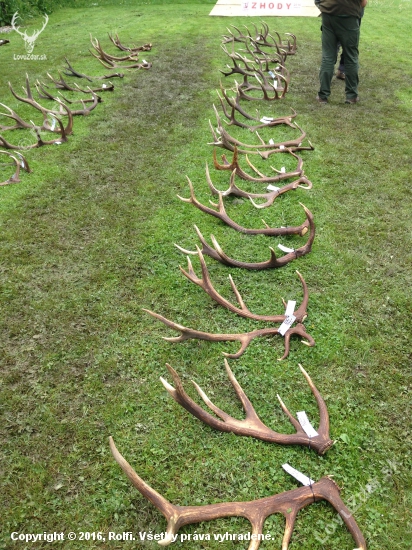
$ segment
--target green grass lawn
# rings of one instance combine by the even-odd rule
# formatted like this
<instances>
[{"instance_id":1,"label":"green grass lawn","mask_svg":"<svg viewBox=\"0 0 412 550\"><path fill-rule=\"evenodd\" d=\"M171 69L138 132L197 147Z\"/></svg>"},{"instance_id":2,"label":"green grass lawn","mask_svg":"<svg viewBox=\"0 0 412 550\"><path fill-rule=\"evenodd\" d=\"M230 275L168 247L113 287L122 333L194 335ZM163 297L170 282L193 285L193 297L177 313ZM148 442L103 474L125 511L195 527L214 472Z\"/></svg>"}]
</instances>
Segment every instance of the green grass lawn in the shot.
<instances>
[{"instance_id":1,"label":"green grass lawn","mask_svg":"<svg viewBox=\"0 0 412 550\"><path fill-rule=\"evenodd\" d=\"M236 352L237 344L190 341L171 345L160 337L177 335L141 310L149 308L183 325L209 332L244 332L268 325L241 318L215 304L202 290L185 279L177 269L187 262L174 243L193 250L198 241L192 225L196 224L207 239L213 233L227 254L247 262L268 260L270 245L302 246L306 237L271 238L238 234L175 196L189 197L186 174L204 205L211 198L204 173L207 161L216 187L227 189L229 173L213 170L210 123L216 124L212 104L218 105L217 87L235 83L221 75L227 60L219 45L228 25L251 25L251 19L208 17L215 2L84 2L83 7L55 11L36 43L34 54L46 54L46 61L15 59L25 53L22 38L11 32L11 43L0 48L0 101L36 122L40 117L11 97L7 83L20 93L27 72L31 81L48 81L47 72L57 77L66 56L77 70L96 76L105 71L89 53L89 33L117 55L106 34L118 32L123 44L154 44L141 58L154 63L151 70L128 71L123 79L113 79L115 91L102 93L103 102L87 117L75 117L73 134L65 144L26 151L32 174L23 174L21 183L0 188L1 258L0 298L1 326L1 528L0 549L111 549L158 548L157 542L139 541L139 532L162 533L167 525L162 515L133 488L109 453L108 438L112 434L119 449L141 477L173 503L183 505L255 499L293 489L299 485L280 468L285 461L316 480L332 474L372 550L412 548L411 497L411 198L410 177L412 41L410 31L411 2L370 0L361 28L360 104L344 105L344 83L334 79L330 104L322 107L316 101L320 60L320 21L312 18L267 18L271 30L297 34L298 52L287 60L292 85L284 100L257 107L267 116L289 115L291 107L316 150L302 152L307 177L314 183L311 191L296 190L277 199L269 210L257 211L246 201L226 200L228 214L246 227L262 227L261 217L271 226L298 225L304 220L301 201L314 213L317 233L312 253L281 269L257 272L231 269L205 258L215 286L226 298L235 301L227 276L231 273L250 311L263 314L283 314L282 298L301 300L302 292L296 269L305 277L310 294L306 327L317 343L310 349L293 338L289 358L278 363L284 347L280 337L254 340L242 357L229 363L262 420L282 434L292 430L275 397L278 393L293 414L304 409L316 426L319 418L315 401L298 367L299 362L309 372L328 405L334 447L322 458L306 448L273 445L212 430L188 414L167 395L158 378L167 377L166 362L177 370L191 396L197 399L189 381L193 378L220 408L241 419L243 413L225 373L222 352ZM290 550L353 549L353 540L325 502L307 507L298 515ZM209 533L212 541L175 542L175 548L206 549L247 548L247 542L214 542L214 533L247 533L250 523L237 518L183 527L182 534ZM135 533L136 541L12 542L10 533L107 532ZM260 548L281 548L283 517L271 516L263 528L275 538ZM267 172L285 162L275 157L259 165ZM6 133L14 144L21 139L22 130ZM11 175L0 166L1 180Z\"/></svg>"}]
</instances>

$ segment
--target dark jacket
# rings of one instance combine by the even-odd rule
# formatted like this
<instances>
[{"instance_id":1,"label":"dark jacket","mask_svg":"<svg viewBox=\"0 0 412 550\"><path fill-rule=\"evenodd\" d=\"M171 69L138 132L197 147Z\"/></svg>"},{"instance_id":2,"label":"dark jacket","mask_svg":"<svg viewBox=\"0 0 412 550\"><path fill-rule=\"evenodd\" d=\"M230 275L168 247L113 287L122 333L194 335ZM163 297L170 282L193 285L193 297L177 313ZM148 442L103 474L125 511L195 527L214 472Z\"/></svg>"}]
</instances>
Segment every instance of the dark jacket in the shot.
<instances>
[{"instance_id":1,"label":"dark jacket","mask_svg":"<svg viewBox=\"0 0 412 550\"><path fill-rule=\"evenodd\" d=\"M315 2L320 11L327 14L335 16L350 16L361 17L362 9L360 0L321 0Z\"/></svg>"}]
</instances>

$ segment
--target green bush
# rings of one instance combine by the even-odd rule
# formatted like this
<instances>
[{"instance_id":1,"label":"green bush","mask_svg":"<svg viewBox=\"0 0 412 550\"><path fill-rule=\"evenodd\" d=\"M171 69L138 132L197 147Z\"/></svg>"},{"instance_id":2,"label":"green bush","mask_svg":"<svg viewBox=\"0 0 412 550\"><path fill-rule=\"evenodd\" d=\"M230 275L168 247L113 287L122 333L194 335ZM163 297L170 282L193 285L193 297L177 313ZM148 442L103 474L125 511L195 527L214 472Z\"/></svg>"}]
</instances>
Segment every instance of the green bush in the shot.
<instances>
[{"instance_id":1,"label":"green bush","mask_svg":"<svg viewBox=\"0 0 412 550\"><path fill-rule=\"evenodd\" d=\"M23 18L46 13L48 14L63 6L63 2L58 0L0 0L0 26L8 25L10 24L14 13L19 12L19 16ZM64 5L65 7L75 5L77 4L76 0L65 0Z\"/></svg>"}]
</instances>

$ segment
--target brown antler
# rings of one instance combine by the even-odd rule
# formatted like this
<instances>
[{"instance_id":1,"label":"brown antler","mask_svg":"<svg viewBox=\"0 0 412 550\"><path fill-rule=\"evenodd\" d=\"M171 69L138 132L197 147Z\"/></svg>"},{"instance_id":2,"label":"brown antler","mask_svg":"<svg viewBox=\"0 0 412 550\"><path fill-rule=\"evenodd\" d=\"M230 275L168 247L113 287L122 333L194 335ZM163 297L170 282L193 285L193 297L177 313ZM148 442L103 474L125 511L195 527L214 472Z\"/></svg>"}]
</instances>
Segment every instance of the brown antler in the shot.
<instances>
[{"instance_id":1,"label":"brown antler","mask_svg":"<svg viewBox=\"0 0 412 550\"><path fill-rule=\"evenodd\" d=\"M235 333L215 334L202 332L185 327L149 310L143 309L149 314L171 328L181 333L179 337L163 337L164 340L172 342L180 342L190 339L196 339L216 342L223 341L238 341L241 345L239 351L233 354L223 353L226 357L239 358L245 351L254 338L280 334L279 327L259 329L246 333ZM259 315L251 313L245 304L231 276L229 276L230 283L240 307L236 306L221 296L213 286L202 253L198 248L198 255L200 260L202 272L202 279L196 276L189 258L188 259L188 272L180 268L181 272L192 282L199 286L216 302L229 310L243 317L260 321L266 321L283 324L287 319L287 315ZM283 356L278 360L282 360L288 356L290 348L290 339L294 334L303 338L302 342L310 347L315 345L314 339L306 332L303 322L307 316L308 294L308 289L305 281L299 272L296 272L301 280L303 291L303 299L301 304L293 314L297 326L291 326L283 333L285 350Z\"/></svg>"},{"instance_id":2,"label":"brown antler","mask_svg":"<svg viewBox=\"0 0 412 550\"><path fill-rule=\"evenodd\" d=\"M123 78L125 74L118 72L100 76L91 77L79 72L74 69L66 57L65 58L66 66L63 72L67 76L73 76L79 78L84 78L90 82L94 80L103 80L117 77L119 78Z\"/></svg>"},{"instance_id":3,"label":"brown antler","mask_svg":"<svg viewBox=\"0 0 412 550\"><path fill-rule=\"evenodd\" d=\"M253 314L246 306L230 274L229 279L233 291L240 306L239 308L220 295L213 286L203 255L197 246L197 252L201 266L202 277L199 278L194 271L191 261L187 257L188 265L188 272L181 267L179 268L183 275L206 292L213 300L227 309L243 317L259 321L266 321L276 323L281 323L286 320L286 315L265 315ZM293 314L298 323L303 323L307 316L308 294L308 289L305 281L300 273L297 270L296 272L302 284L303 290L303 299L301 304Z\"/></svg>"},{"instance_id":4,"label":"brown antler","mask_svg":"<svg viewBox=\"0 0 412 550\"><path fill-rule=\"evenodd\" d=\"M208 166L206 162L206 178L210 189L213 195L220 195L225 196L234 195L240 197L249 198L254 206L259 209L262 209L271 206L277 197L291 190L296 190L298 187L309 191L312 187L312 183L304 176L302 176L298 179L280 188L279 187L275 187L270 191L266 193L251 193L239 189L235 183L236 168L231 172L229 188L225 191L220 191L216 188L211 180ZM256 204L252 199L263 199L266 201L261 204ZM282 175L286 174L284 171Z\"/></svg>"},{"instance_id":5,"label":"brown antler","mask_svg":"<svg viewBox=\"0 0 412 550\"><path fill-rule=\"evenodd\" d=\"M323 477L317 482L272 496L248 502L228 502L199 506L182 506L174 505L153 489L140 477L120 453L116 447L111 436L109 439L111 451L114 458L136 489L146 498L163 514L167 521L167 529L165 538L159 542L163 547L176 540L179 529L185 525L227 517L245 517L252 525L251 541L248 550L258 550L262 536L264 523L269 516L275 513L281 513L285 518L285 530L282 543L282 550L288 550L297 515L300 510L309 505L322 500L328 501L339 514L352 535L359 550L366 550L366 542L350 511L343 502L340 496L340 490L336 483L329 477Z\"/></svg>"},{"instance_id":6,"label":"brown antler","mask_svg":"<svg viewBox=\"0 0 412 550\"><path fill-rule=\"evenodd\" d=\"M122 44L119 38L117 33L114 39L110 33L108 33L109 38L116 47L122 51L136 52L143 51L149 51L153 48L151 43L147 43L141 46L127 47Z\"/></svg>"},{"instance_id":7,"label":"brown antler","mask_svg":"<svg viewBox=\"0 0 412 550\"><path fill-rule=\"evenodd\" d=\"M252 176L243 170L239 165L239 157L238 148L234 146L232 161L229 163L225 155L222 155L223 164L219 164L216 155L216 150L213 151L213 157L214 167L218 170L228 170L232 171L235 170L237 175L242 179L253 182L260 183L265 183L269 184L278 182L284 179L288 179L292 177L303 177L304 172L303 169L303 159L295 154L294 152L287 148L281 150L279 153L283 153L290 154L298 160L298 166L294 171L288 172L279 171L272 167L271 168L278 174L275 176L266 176L259 171L250 161L247 155L244 156L249 166L256 174L260 175L260 179Z\"/></svg>"},{"instance_id":8,"label":"brown antler","mask_svg":"<svg viewBox=\"0 0 412 550\"><path fill-rule=\"evenodd\" d=\"M75 82L74 86L71 86L65 81L60 72L59 73L59 79L56 79L51 75L48 72L47 75L52 81L57 89L84 93L88 94L92 92L96 93L106 91L114 91L114 85L110 82L107 84L103 84L100 87L94 88L87 87L87 89L80 88Z\"/></svg>"},{"instance_id":9,"label":"brown antler","mask_svg":"<svg viewBox=\"0 0 412 550\"><path fill-rule=\"evenodd\" d=\"M294 124L293 119L297 113L292 109L294 111L294 115L290 115L276 118L270 117L262 117L258 119L249 115L249 114L240 107L239 102L239 94L235 98L229 99L225 89L221 88L223 97L221 97L218 92L218 95L224 115L229 119L229 122L224 121L229 125L233 125L248 129L253 132L262 128L268 128L280 125L286 125L296 129L296 125ZM249 125L236 119L236 111L242 114L247 120L259 120L260 124L253 125ZM230 115L223 100L223 99L224 98L230 107Z\"/></svg>"},{"instance_id":10,"label":"brown antler","mask_svg":"<svg viewBox=\"0 0 412 550\"><path fill-rule=\"evenodd\" d=\"M17 152L15 156L10 153L6 151L0 151L0 154L6 155L11 158L15 167L15 172L11 177L4 181L0 182L0 186L3 186L11 184L20 182L19 176L20 174L20 170L22 169L29 173L32 172L24 156Z\"/></svg>"},{"instance_id":11,"label":"brown antler","mask_svg":"<svg viewBox=\"0 0 412 550\"><path fill-rule=\"evenodd\" d=\"M269 247L271 254L270 259L266 261L257 263L245 262L233 259L226 255L213 235L211 237L214 248L210 247L195 224L194 226L202 245L201 253L205 254L214 259L227 266L255 270L260 270L283 267L292 261L311 252L312 247L315 235L315 226L313 220L313 215L305 208L308 218L310 230L309 238L305 245L296 249L290 249L282 258L277 258L276 254L273 248ZM185 249L175 244L180 251L186 254L198 254L198 250L192 251Z\"/></svg>"},{"instance_id":12,"label":"brown antler","mask_svg":"<svg viewBox=\"0 0 412 550\"><path fill-rule=\"evenodd\" d=\"M255 133L260 142L258 145L244 143L231 136L223 126L215 106L214 107L217 120L217 132L215 132L210 120L209 123L210 128L214 141L208 144L220 147L233 151L237 146L238 152L259 155L263 158L267 159L271 155L278 152L282 152L286 148L291 151L308 150L313 150L313 147L309 141L309 146L303 146L302 143L306 136L306 132L303 131L297 123L294 123L294 127L302 132L301 135L294 139L276 143L271 139L268 144L261 138L257 131Z\"/></svg>"},{"instance_id":13,"label":"brown antler","mask_svg":"<svg viewBox=\"0 0 412 550\"><path fill-rule=\"evenodd\" d=\"M174 400L201 421L219 431L233 433L240 436L247 436L271 443L306 446L314 450L320 455L324 455L333 443L329 436L329 418L326 405L320 393L303 367L299 365L302 373L307 381L318 404L320 420L319 427L315 435L309 436L298 421L291 414L278 395L278 399L284 412L296 430L296 434L282 434L274 431L266 426L257 415L250 401L239 384L225 359L225 366L228 377L242 405L246 415L244 420L238 420L230 416L213 404L202 389L192 381L197 391L205 403L221 420L218 419L207 412L189 397L184 390L181 380L175 370L168 363L166 366L174 381L175 388L170 385L164 378L160 378L165 388Z\"/></svg>"},{"instance_id":14,"label":"brown antler","mask_svg":"<svg viewBox=\"0 0 412 550\"><path fill-rule=\"evenodd\" d=\"M84 107L81 109L70 109L71 116L84 116L89 115L91 111L95 109L98 104L102 102L102 98L90 89L91 99L81 99L73 101L65 97L59 92L60 96L64 99L64 102L72 105L76 103L80 103ZM35 85L40 98L52 100L57 102L61 102L60 98L54 96L46 90L47 86L37 81ZM85 107L87 103L91 103L89 107Z\"/></svg>"},{"instance_id":15,"label":"brown antler","mask_svg":"<svg viewBox=\"0 0 412 550\"><path fill-rule=\"evenodd\" d=\"M262 220L266 227L261 229L249 229L239 225L230 218L226 212L225 209L222 195L219 195L219 202L217 205L211 202L212 206L219 209L217 211L204 205L197 200L194 193L193 184L187 176L190 190L190 198L187 199L177 195L180 200L192 204L200 210L219 219L234 229L242 233L255 235L260 234L271 236L276 236L297 234L301 236L305 235L308 229L309 223L307 219L299 226L292 226L276 228L271 228Z\"/></svg>"}]
</instances>

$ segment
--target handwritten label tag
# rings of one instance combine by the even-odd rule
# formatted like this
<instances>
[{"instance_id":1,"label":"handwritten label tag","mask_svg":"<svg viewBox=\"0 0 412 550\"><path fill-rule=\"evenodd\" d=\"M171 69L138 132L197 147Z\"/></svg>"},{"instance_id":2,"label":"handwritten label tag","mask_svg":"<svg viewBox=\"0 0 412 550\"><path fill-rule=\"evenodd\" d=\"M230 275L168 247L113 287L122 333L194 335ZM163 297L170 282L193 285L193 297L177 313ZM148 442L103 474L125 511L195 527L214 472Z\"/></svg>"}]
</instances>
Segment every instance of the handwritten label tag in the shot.
<instances>
[{"instance_id":1,"label":"handwritten label tag","mask_svg":"<svg viewBox=\"0 0 412 550\"><path fill-rule=\"evenodd\" d=\"M289 329L292 325L296 319L297 318L293 315L289 315L291 316L287 316L283 322L278 329L278 333L284 336Z\"/></svg>"},{"instance_id":2,"label":"handwritten label tag","mask_svg":"<svg viewBox=\"0 0 412 550\"><path fill-rule=\"evenodd\" d=\"M272 191L279 191L280 189L281 188L272 185L268 185L267 188L267 190Z\"/></svg>"},{"instance_id":3,"label":"handwritten label tag","mask_svg":"<svg viewBox=\"0 0 412 550\"><path fill-rule=\"evenodd\" d=\"M297 412L297 417L300 424L305 433L310 437L315 437L319 435L317 431L314 429L309 420L307 416L305 411L299 411L301 412Z\"/></svg>"},{"instance_id":4,"label":"handwritten label tag","mask_svg":"<svg viewBox=\"0 0 412 550\"><path fill-rule=\"evenodd\" d=\"M282 468L288 473L302 484L302 485L307 486L313 485L316 482L311 479L286 463L282 465Z\"/></svg>"},{"instance_id":5,"label":"handwritten label tag","mask_svg":"<svg viewBox=\"0 0 412 550\"><path fill-rule=\"evenodd\" d=\"M273 121L274 119L271 117L267 117L265 116L261 118L260 121L261 122L265 124L267 124Z\"/></svg>"},{"instance_id":6,"label":"handwritten label tag","mask_svg":"<svg viewBox=\"0 0 412 550\"><path fill-rule=\"evenodd\" d=\"M292 325L296 319L296 318L293 314L296 305L296 301L289 300L286 307L285 314L286 318L285 319L278 329L278 333L284 336L287 331Z\"/></svg>"},{"instance_id":7,"label":"handwritten label tag","mask_svg":"<svg viewBox=\"0 0 412 550\"><path fill-rule=\"evenodd\" d=\"M286 173L286 168L284 167L282 167L280 172L282 173Z\"/></svg>"},{"instance_id":8,"label":"handwritten label tag","mask_svg":"<svg viewBox=\"0 0 412 550\"><path fill-rule=\"evenodd\" d=\"M287 247L281 244L278 244L278 248L283 251L283 252L288 253L294 252L294 249Z\"/></svg>"},{"instance_id":9,"label":"handwritten label tag","mask_svg":"<svg viewBox=\"0 0 412 550\"><path fill-rule=\"evenodd\" d=\"M271 145L274 145L274 140L271 138L268 143Z\"/></svg>"},{"instance_id":10,"label":"handwritten label tag","mask_svg":"<svg viewBox=\"0 0 412 550\"><path fill-rule=\"evenodd\" d=\"M286 148L285 147L284 145L280 145L279 148L280 149L282 150Z\"/></svg>"}]
</instances>

